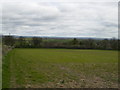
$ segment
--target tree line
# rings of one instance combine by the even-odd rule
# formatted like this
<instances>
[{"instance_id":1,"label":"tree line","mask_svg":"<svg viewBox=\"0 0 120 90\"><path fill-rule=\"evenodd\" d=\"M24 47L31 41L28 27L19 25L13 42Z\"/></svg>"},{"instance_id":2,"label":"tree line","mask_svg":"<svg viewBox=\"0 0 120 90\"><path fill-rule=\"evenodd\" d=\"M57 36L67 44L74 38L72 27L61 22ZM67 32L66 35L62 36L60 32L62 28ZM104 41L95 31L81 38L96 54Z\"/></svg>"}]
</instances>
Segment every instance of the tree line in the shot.
<instances>
[{"instance_id":1,"label":"tree line","mask_svg":"<svg viewBox=\"0 0 120 90\"><path fill-rule=\"evenodd\" d=\"M120 41L119 39L112 38L112 39L95 40L97 39L79 39L75 38L71 39L67 40L69 39L66 39L62 41L60 41L60 39L55 38L54 41L50 41L49 38L44 38L36 37L28 38L24 37L20 36L22 37L17 37L17 38L13 36L3 36L2 41L4 45L11 46L17 48L64 48L79 49L98 49L113 50L119 50L120 44L119 45Z\"/></svg>"}]
</instances>

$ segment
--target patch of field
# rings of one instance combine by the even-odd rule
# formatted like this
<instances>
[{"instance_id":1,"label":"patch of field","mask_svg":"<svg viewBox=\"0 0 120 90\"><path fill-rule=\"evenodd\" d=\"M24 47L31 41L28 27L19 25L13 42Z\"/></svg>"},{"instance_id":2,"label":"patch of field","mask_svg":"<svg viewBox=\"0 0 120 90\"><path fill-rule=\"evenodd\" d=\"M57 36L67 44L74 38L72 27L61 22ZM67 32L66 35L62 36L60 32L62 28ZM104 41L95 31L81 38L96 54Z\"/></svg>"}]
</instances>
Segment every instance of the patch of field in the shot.
<instances>
[{"instance_id":1,"label":"patch of field","mask_svg":"<svg viewBox=\"0 0 120 90\"><path fill-rule=\"evenodd\" d=\"M4 57L3 62L3 88L7 87L18 88L24 87L29 88L27 87L36 88L48 88L46 87L55 88L82 88L87 87L96 88L108 88L112 87L113 88L117 88L118 86L118 53L117 51L99 50L88 50L68 49L15 49L6 54L8 55Z\"/></svg>"},{"instance_id":2,"label":"patch of field","mask_svg":"<svg viewBox=\"0 0 120 90\"><path fill-rule=\"evenodd\" d=\"M2 48L0 44L0 89L2 89Z\"/></svg>"}]
</instances>

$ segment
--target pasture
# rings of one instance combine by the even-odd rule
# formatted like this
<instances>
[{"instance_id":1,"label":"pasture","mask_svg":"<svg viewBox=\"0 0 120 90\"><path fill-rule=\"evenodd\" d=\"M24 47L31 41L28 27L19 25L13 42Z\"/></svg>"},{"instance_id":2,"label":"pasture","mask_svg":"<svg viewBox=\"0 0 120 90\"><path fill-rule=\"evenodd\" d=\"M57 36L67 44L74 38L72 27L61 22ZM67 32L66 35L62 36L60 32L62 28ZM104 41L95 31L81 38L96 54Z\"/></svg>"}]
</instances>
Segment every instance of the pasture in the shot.
<instances>
[{"instance_id":1,"label":"pasture","mask_svg":"<svg viewBox=\"0 0 120 90\"><path fill-rule=\"evenodd\" d=\"M117 51L103 50L91 50L71 49L12 49L3 59L3 88L8 88L6 87L13 88L40 88L107 88L117 88L118 86L118 53Z\"/></svg>"}]
</instances>

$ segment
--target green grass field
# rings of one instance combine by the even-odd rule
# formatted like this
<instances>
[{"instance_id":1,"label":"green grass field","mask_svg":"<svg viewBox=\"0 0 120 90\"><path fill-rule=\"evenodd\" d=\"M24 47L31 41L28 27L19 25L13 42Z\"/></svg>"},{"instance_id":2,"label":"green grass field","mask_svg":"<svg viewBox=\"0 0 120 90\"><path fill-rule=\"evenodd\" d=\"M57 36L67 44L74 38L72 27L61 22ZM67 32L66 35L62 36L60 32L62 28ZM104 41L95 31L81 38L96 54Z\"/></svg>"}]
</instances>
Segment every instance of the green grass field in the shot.
<instances>
[{"instance_id":1,"label":"green grass field","mask_svg":"<svg viewBox=\"0 0 120 90\"><path fill-rule=\"evenodd\" d=\"M2 48L0 44L0 89L2 89Z\"/></svg>"},{"instance_id":2,"label":"green grass field","mask_svg":"<svg viewBox=\"0 0 120 90\"><path fill-rule=\"evenodd\" d=\"M82 88L86 87L97 88L108 87L117 88L118 86L118 53L117 51L99 50L88 50L70 49L15 49L11 51L3 58L3 88L10 87L19 88L23 87L28 88L28 87L35 88L45 88L49 87L54 88L60 88L58 87L65 88Z\"/></svg>"}]
</instances>

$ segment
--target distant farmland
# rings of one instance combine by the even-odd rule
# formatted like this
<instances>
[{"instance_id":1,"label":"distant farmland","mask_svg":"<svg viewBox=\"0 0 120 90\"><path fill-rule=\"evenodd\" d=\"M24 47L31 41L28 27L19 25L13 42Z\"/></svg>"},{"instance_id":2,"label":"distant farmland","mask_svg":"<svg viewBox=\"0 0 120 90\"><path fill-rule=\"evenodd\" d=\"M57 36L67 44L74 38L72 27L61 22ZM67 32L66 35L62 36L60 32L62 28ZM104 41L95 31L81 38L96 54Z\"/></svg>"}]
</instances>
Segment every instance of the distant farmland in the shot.
<instances>
[{"instance_id":1,"label":"distant farmland","mask_svg":"<svg viewBox=\"0 0 120 90\"><path fill-rule=\"evenodd\" d=\"M19 88L23 87L29 88L27 87L36 88L47 88L45 87L54 88L82 88L86 87L97 88L108 87L117 88L118 86L118 52L116 51L102 50L88 50L70 49L14 49L8 53L3 59L3 88L8 88L6 87L13 88Z\"/></svg>"}]
</instances>

